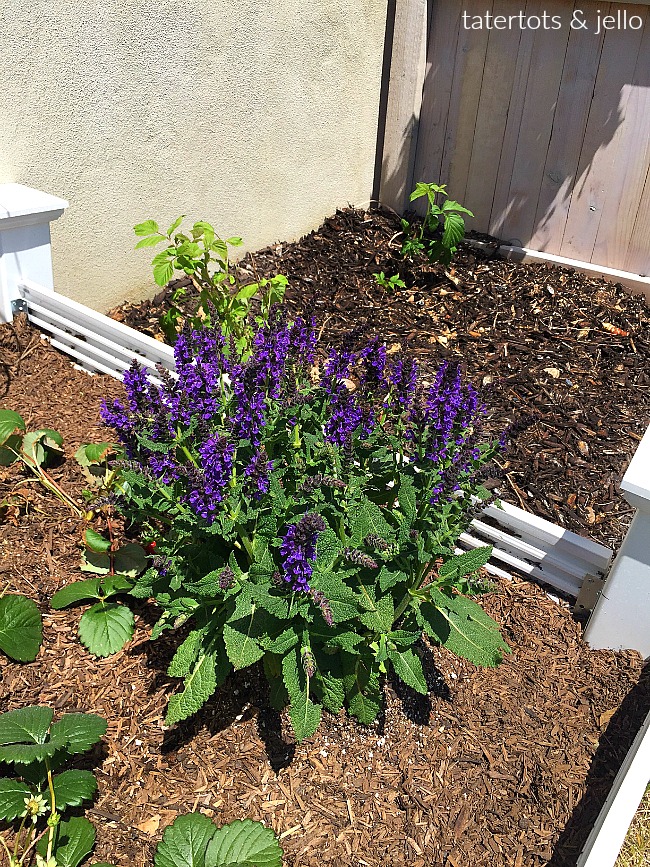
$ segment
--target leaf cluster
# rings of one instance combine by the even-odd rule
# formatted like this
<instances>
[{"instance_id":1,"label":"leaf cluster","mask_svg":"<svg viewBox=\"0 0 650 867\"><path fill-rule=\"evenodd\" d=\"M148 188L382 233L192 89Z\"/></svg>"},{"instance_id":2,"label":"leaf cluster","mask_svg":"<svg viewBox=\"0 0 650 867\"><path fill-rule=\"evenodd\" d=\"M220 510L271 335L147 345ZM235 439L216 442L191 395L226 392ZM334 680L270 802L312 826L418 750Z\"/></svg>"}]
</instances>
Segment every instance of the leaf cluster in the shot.
<instances>
[{"instance_id":1,"label":"leaf cluster","mask_svg":"<svg viewBox=\"0 0 650 867\"><path fill-rule=\"evenodd\" d=\"M31 706L0 714L0 764L13 769L13 776L0 777L0 820L18 823L12 852L3 838L2 843L12 865L29 865L35 852L43 863L55 863L60 867L76 867L92 850L96 834L92 825L85 817L61 818L66 811L92 799L97 789L95 777L90 771L75 769L60 770L73 755L87 752L106 732L106 721L93 714L75 713L65 714L55 723L51 707Z\"/></svg>"},{"instance_id":2,"label":"leaf cluster","mask_svg":"<svg viewBox=\"0 0 650 867\"><path fill-rule=\"evenodd\" d=\"M221 238L210 223L202 220L195 222L188 233L180 230L184 215L175 219L166 232L161 232L157 222L150 219L133 227L135 233L140 239L134 248L153 247L166 242L165 248L152 259L153 275L157 284L165 287L178 271L188 276L199 295L199 304L189 320L194 328L210 321L215 317L225 336L232 337L240 354L246 354L252 337L252 326L249 320L253 298L259 302L259 319L264 322L272 305L282 300L287 283L286 277L280 275L241 285L230 271L229 248L241 246L243 242L240 237ZM167 339L173 344L182 323L188 319L179 305L187 290L181 285L172 291L171 302L166 312L161 316L160 325Z\"/></svg>"},{"instance_id":3,"label":"leaf cluster","mask_svg":"<svg viewBox=\"0 0 650 867\"><path fill-rule=\"evenodd\" d=\"M154 855L154 867L282 867L282 851L273 831L260 823L249 819L240 820L218 827L205 815L198 813L191 813L180 816L166 829Z\"/></svg>"},{"instance_id":4,"label":"leaf cluster","mask_svg":"<svg viewBox=\"0 0 650 867\"><path fill-rule=\"evenodd\" d=\"M424 254L431 263L440 263L445 269L449 266L465 233L465 222L462 214L474 217L473 213L455 201L448 198L445 185L418 182L415 189L410 195L410 202L422 198L426 198L426 213L420 225L415 225L404 219L401 221L404 238L401 252L404 257L411 258ZM442 204L437 203L443 198Z\"/></svg>"}]
</instances>

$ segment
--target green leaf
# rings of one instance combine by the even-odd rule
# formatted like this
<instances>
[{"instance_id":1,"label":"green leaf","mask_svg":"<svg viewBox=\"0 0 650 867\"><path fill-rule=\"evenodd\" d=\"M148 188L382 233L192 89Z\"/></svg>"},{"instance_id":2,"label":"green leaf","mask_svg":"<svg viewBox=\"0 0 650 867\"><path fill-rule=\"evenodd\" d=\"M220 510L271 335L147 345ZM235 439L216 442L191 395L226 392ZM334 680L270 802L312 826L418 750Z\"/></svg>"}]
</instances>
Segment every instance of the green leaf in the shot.
<instances>
[{"instance_id":1,"label":"green leaf","mask_svg":"<svg viewBox=\"0 0 650 867\"><path fill-rule=\"evenodd\" d=\"M331 656L316 651L316 657L318 666L315 677L315 681L320 691L320 697L323 704L329 711L336 714L343 706L345 698L345 691L341 663L339 655Z\"/></svg>"},{"instance_id":2,"label":"green leaf","mask_svg":"<svg viewBox=\"0 0 650 867\"><path fill-rule=\"evenodd\" d=\"M373 670L371 662L369 658L354 657L346 653L342 657L345 690L350 713L363 724L369 724L373 722L379 712L381 701L378 672Z\"/></svg>"},{"instance_id":3,"label":"green leaf","mask_svg":"<svg viewBox=\"0 0 650 867\"><path fill-rule=\"evenodd\" d=\"M92 824L88 819L81 817L73 817L66 821L59 822L55 829L53 853L57 867L77 867L91 852L95 842L95 830ZM47 855L48 834L45 834L39 841L36 847L38 853L43 857Z\"/></svg>"},{"instance_id":4,"label":"green leaf","mask_svg":"<svg viewBox=\"0 0 650 867\"><path fill-rule=\"evenodd\" d=\"M54 723L51 727L50 735L51 743L58 748L64 748L70 753L80 753L88 751L106 733L107 725L106 720L96 714L78 713L71 713L62 715L60 720Z\"/></svg>"},{"instance_id":5,"label":"green leaf","mask_svg":"<svg viewBox=\"0 0 650 867\"><path fill-rule=\"evenodd\" d=\"M264 651L253 635L255 612L251 616L236 621L232 624L225 624L223 630L223 637L229 659L236 670L250 666L263 657Z\"/></svg>"},{"instance_id":6,"label":"green leaf","mask_svg":"<svg viewBox=\"0 0 650 867\"><path fill-rule=\"evenodd\" d=\"M166 829L154 855L154 867L206 867L205 855L207 846L215 831L215 824L206 816L199 813L190 813L177 817Z\"/></svg>"},{"instance_id":7,"label":"green leaf","mask_svg":"<svg viewBox=\"0 0 650 867\"><path fill-rule=\"evenodd\" d=\"M5 820L12 820L19 817L25 809L25 798L31 797L32 793L31 789L23 783L12 779L2 778L0 781L0 819Z\"/></svg>"},{"instance_id":8,"label":"green leaf","mask_svg":"<svg viewBox=\"0 0 650 867\"><path fill-rule=\"evenodd\" d=\"M53 786L57 810L61 811L68 806L80 806L84 800L92 799L97 789L97 783L93 774L86 770L68 770L53 777Z\"/></svg>"},{"instance_id":9,"label":"green leaf","mask_svg":"<svg viewBox=\"0 0 650 867\"><path fill-rule=\"evenodd\" d=\"M205 867L238 867L282 867L282 850L272 829L264 827L261 823L246 818L246 820L236 820L218 829L208 844L205 859Z\"/></svg>"},{"instance_id":10,"label":"green leaf","mask_svg":"<svg viewBox=\"0 0 650 867\"><path fill-rule=\"evenodd\" d=\"M23 454L32 462L39 466L45 466L48 462L49 457L53 454L58 455L63 453L61 436L55 431L47 429L40 430L28 433L23 437L22 450Z\"/></svg>"},{"instance_id":11,"label":"green leaf","mask_svg":"<svg viewBox=\"0 0 650 867\"><path fill-rule=\"evenodd\" d=\"M184 719L197 712L216 690L225 680L232 668L227 656L223 643L219 642L216 646L202 652L199 657L191 672L184 681L184 688L182 692L170 698L165 723L169 725Z\"/></svg>"},{"instance_id":12,"label":"green leaf","mask_svg":"<svg viewBox=\"0 0 650 867\"><path fill-rule=\"evenodd\" d=\"M154 220L150 219L145 221L134 226L134 231L137 236L146 236L155 233L159 233L159 226Z\"/></svg>"},{"instance_id":13,"label":"green leaf","mask_svg":"<svg viewBox=\"0 0 650 867\"><path fill-rule=\"evenodd\" d=\"M359 504L351 521L351 538L350 543L352 547L358 547L368 534L375 534L386 540L390 539L393 535L393 530L387 522L380 508L365 497Z\"/></svg>"},{"instance_id":14,"label":"green leaf","mask_svg":"<svg viewBox=\"0 0 650 867\"><path fill-rule=\"evenodd\" d=\"M99 657L105 657L117 652L131 639L134 629L134 614L127 606L114 603L98 602L86 611L82 616L79 623L79 637L82 643L91 653Z\"/></svg>"},{"instance_id":15,"label":"green leaf","mask_svg":"<svg viewBox=\"0 0 650 867\"><path fill-rule=\"evenodd\" d=\"M391 596L387 594L376 601L374 610L360 615L359 618L363 624L375 632L380 632L385 633L391 631L395 616L394 604Z\"/></svg>"},{"instance_id":16,"label":"green leaf","mask_svg":"<svg viewBox=\"0 0 650 867\"><path fill-rule=\"evenodd\" d=\"M448 198L442 205L441 208L441 212L454 211L466 214L471 217L475 216L473 212L462 206L457 202Z\"/></svg>"},{"instance_id":17,"label":"green leaf","mask_svg":"<svg viewBox=\"0 0 650 867\"><path fill-rule=\"evenodd\" d=\"M53 716L53 711L50 707L34 706L29 706L21 709L9 711L0 715L0 745L28 743L41 745L45 743Z\"/></svg>"},{"instance_id":18,"label":"green leaf","mask_svg":"<svg viewBox=\"0 0 650 867\"><path fill-rule=\"evenodd\" d=\"M343 583L341 579L333 573L323 574L315 570L311 584L314 588L323 591L329 602L334 622L339 623L352 619L357 616L359 609L359 597L353 590Z\"/></svg>"},{"instance_id":19,"label":"green leaf","mask_svg":"<svg viewBox=\"0 0 650 867\"><path fill-rule=\"evenodd\" d=\"M501 662L504 654L510 652L500 633L498 624L476 603L466 597L459 595L450 597L431 587L431 603L425 602L420 608L424 631L457 655L467 659L476 665L494 667Z\"/></svg>"},{"instance_id":20,"label":"green leaf","mask_svg":"<svg viewBox=\"0 0 650 867\"><path fill-rule=\"evenodd\" d=\"M94 552L98 553L107 552L110 550L111 545L110 541L105 538L88 526L84 533L84 541L88 548Z\"/></svg>"},{"instance_id":21,"label":"green leaf","mask_svg":"<svg viewBox=\"0 0 650 867\"><path fill-rule=\"evenodd\" d=\"M402 513L405 516L410 526L416 518L417 512L416 494L412 478L408 476L402 475L400 480L400 484L398 496L399 507Z\"/></svg>"},{"instance_id":22,"label":"green leaf","mask_svg":"<svg viewBox=\"0 0 650 867\"><path fill-rule=\"evenodd\" d=\"M439 571L439 578L454 581L459 580L483 567L489 560L492 554L492 546L486 546L467 551L453 557L446 561L441 567Z\"/></svg>"},{"instance_id":23,"label":"green leaf","mask_svg":"<svg viewBox=\"0 0 650 867\"><path fill-rule=\"evenodd\" d=\"M295 735L299 742L312 735L318 727L321 716L321 708L309 699L309 679L304 671L300 657L300 652L298 648L293 648L282 660L283 679L290 699L289 713Z\"/></svg>"},{"instance_id":24,"label":"green leaf","mask_svg":"<svg viewBox=\"0 0 650 867\"><path fill-rule=\"evenodd\" d=\"M401 651L391 650L388 651L388 657L397 676L406 684L421 694L426 695L428 691L420 659L410 648Z\"/></svg>"},{"instance_id":25,"label":"green leaf","mask_svg":"<svg viewBox=\"0 0 650 867\"><path fill-rule=\"evenodd\" d=\"M148 565L146 553L142 546L134 543L128 543L117 550L114 555L114 568L115 572L133 578L146 569Z\"/></svg>"},{"instance_id":26,"label":"green leaf","mask_svg":"<svg viewBox=\"0 0 650 867\"><path fill-rule=\"evenodd\" d=\"M339 555L342 549L340 540L335 532L329 526L318 536L316 554L316 564L318 568L324 572L330 571L336 559Z\"/></svg>"},{"instance_id":27,"label":"green leaf","mask_svg":"<svg viewBox=\"0 0 650 867\"><path fill-rule=\"evenodd\" d=\"M9 466L19 459L18 456L21 450L22 438L22 434L12 434L4 440L4 445L0 445L0 466Z\"/></svg>"},{"instance_id":28,"label":"green leaf","mask_svg":"<svg viewBox=\"0 0 650 867\"><path fill-rule=\"evenodd\" d=\"M173 277L174 273L174 268L172 263L167 258L163 261L158 261L153 264L153 274L155 282L162 287L165 287Z\"/></svg>"},{"instance_id":29,"label":"green leaf","mask_svg":"<svg viewBox=\"0 0 650 867\"><path fill-rule=\"evenodd\" d=\"M62 609L82 601L86 601L100 598L99 588L100 578L94 578L74 582L58 590L50 600L50 606L56 610Z\"/></svg>"},{"instance_id":30,"label":"green leaf","mask_svg":"<svg viewBox=\"0 0 650 867\"><path fill-rule=\"evenodd\" d=\"M197 629L190 632L188 636L177 649L169 665L167 672L169 676L176 677L186 677L190 672L199 654L203 638L205 634L205 629Z\"/></svg>"},{"instance_id":31,"label":"green leaf","mask_svg":"<svg viewBox=\"0 0 650 867\"><path fill-rule=\"evenodd\" d=\"M32 661L36 658L42 641L42 623L40 613L34 601L20 594L11 594L0 597L0 650L13 659L21 662Z\"/></svg>"},{"instance_id":32,"label":"green leaf","mask_svg":"<svg viewBox=\"0 0 650 867\"><path fill-rule=\"evenodd\" d=\"M379 575L379 585L382 592L385 592L396 585L396 584L405 582L409 579L406 573L394 568L390 565L386 565L381 568Z\"/></svg>"},{"instance_id":33,"label":"green leaf","mask_svg":"<svg viewBox=\"0 0 650 867\"><path fill-rule=\"evenodd\" d=\"M57 750L57 746L49 743L43 744L26 744L15 743L5 746L0 746L0 762L20 764L30 764L34 762L41 762L46 758L52 757Z\"/></svg>"},{"instance_id":34,"label":"green leaf","mask_svg":"<svg viewBox=\"0 0 650 867\"><path fill-rule=\"evenodd\" d=\"M102 442L100 443L92 443L81 446L75 454L75 459L83 466L87 466L94 463L98 463L104 460L108 455L117 451L120 447L113 443Z\"/></svg>"},{"instance_id":35,"label":"green leaf","mask_svg":"<svg viewBox=\"0 0 650 867\"><path fill-rule=\"evenodd\" d=\"M162 235L153 235L143 238L137 242L134 249L147 248L155 246L165 239Z\"/></svg>"},{"instance_id":36,"label":"green leaf","mask_svg":"<svg viewBox=\"0 0 650 867\"><path fill-rule=\"evenodd\" d=\"M450 247L456 247L463 238L465 233L465 224L462 217L453 213L446 213L445 222L442 241L445 246Z\"/></svg>"},{"instance_id":37,"label":"green leaf","mask_svg":"<svg viewBox=\"0 0 650 867\"><path fill-rule=\"evenodd\" d=\"M11 435L20 431L24 432L26 428L23 418L15 411L7 409L0 409L0 445L4 444Z\"/></svg>"},{"instance_id":38,"label":"green leaf","mask_svg":"<svg viewBox=\"0 0 650 867\"><path fill-rule=\"evenodd\" d=\"M99 579L101 594L106 598L116 595L130 592L134 585L135 579L124 576L126 575L116 574L114 575L107 575Z\"/></svg>"}]
</instances>

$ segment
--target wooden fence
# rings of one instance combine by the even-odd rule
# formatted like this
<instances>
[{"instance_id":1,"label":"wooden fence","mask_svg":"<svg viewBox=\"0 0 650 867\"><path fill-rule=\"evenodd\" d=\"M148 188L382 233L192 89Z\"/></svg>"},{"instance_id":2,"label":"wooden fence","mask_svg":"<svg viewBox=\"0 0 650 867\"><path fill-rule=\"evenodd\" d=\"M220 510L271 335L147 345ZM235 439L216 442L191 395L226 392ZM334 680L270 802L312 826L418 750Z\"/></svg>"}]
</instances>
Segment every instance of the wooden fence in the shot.
<instances>
[{"instance_id":1,"label":"wooden fence","mask_svg":"<svg viewBox=\"0 0 650 867\"><path fill-rule=\"evenodd\" d=\"M400 212L415 181L447 182L450 195L474 211L476 218L469 225L511 244L645 276L650 275L650 8L647 3L594 2L578 0L398 0L394 31L380 198ZM467 28L478 16L519 14L532 22L544 12L563 24L557 29L512 26L505 29ZM588 29L570 28L574 9L588 22ZM606 15L615 15L616 26L606 30L601 23Z\"/></svg>"}]
</instances>

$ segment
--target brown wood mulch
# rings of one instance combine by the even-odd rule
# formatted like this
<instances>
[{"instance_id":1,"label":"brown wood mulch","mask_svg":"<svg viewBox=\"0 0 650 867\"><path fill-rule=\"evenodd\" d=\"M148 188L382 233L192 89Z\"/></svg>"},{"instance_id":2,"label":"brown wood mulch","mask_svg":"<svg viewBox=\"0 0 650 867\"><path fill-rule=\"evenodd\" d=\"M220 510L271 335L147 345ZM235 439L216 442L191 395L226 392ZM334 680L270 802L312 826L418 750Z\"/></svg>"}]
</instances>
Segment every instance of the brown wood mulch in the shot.
<instances>
[{"instance_id":1,"label":"brown wood mulch","mask_svg":"<svg viewBox=\"0 0 650 867\"><path fill-rule=\"evenodd\" d=\"M162 830L178 813L202 810L220 823L249 816L271 824L281 837L287 867L319 864L429 867L573 865L628 748L650 705L650 672L635 652L589 651L568 608L549 599L540 588L524 580L502 581L483 604L502 626L512 652L498 669L482 671L441 649L422 647L431 690L426 700L393 682L386 687L386 714L370 729L325 713L320 731L301 746L293 743L284 719L267 708L263 683L257 670L243 671L226 684L195 719L168 730L162 725L166 699L178 685L164 673L178 638L168 636L150 645L147 640L153 613L145 604L137 607L135 639L122 652L106 660L93 660L74 637L80 610L52 612L46 602L55 590L78 577L80 522L60 503L14 467L0 471L0 503L12 490L18 493L0 528L0 584L12 591L21 591L39 600L45 621L45 644L35 663L19 665L1 658L0 711L35 703L52 704L61 712L80 710L100 713L110 721L102 749L93 754L100 792L88 814L98 829L96 859L120 865L149 865ZM81 442L106 438L98 423L98 400L120 394L120 383L80 372L29 328L0 327L0 402L22 413L31 425L52 425L64 435L67 458L52 475L77 498L84 484L72 455ZM621 422L613 448L633 449L635 424ZM604 412L604 400L582 393L584 412ZM445 347L425 341L416 346L436 358ZM610 367L635 353L606 355ZM614 474L624 461L619 454L611 457ZM405 311L418 308L407 298L399 300ZM604 512L611 534L621 528ZM618 321L622 330L633 316L628 312ZM573 484L582 493L582 476L574 475ZM362 251L360 270L369 268Z\"/></svg>"},{"instance_id":2,"label":"brown wood mulch","mask_svg":"<svg viewBox=\"0 0 650 867\"><path fill-rule=\"evenodd\" d=\"M539 421L512 444L501 489L503 499L611 547L618 546L633 513L616 488L650 420L650 311L643 298L630 296L621 287L566 269L538 264L526 265L487 258L464 247L448 273L423 261L413 266L400 259L401 225L393 212L346 209L338 213L297 243L279 244L247 256L239 265L238 275L248 283L254 278L283 272L289 279L287 303L291 310L315 315L325 341L336 343L354 325L367 337L378 334L390 349L408 348L429 371L445 357L460 361L474 384L489 386L488 402L495 430L532 412ZM157 320L167 303L168 293L162 292L152 301L120 307L113 316L160 339ZM372 273L400 274L408 287L392 294L377 286ZM191 290L185 305L193 304Z\"/></svg>"}]
</instances>

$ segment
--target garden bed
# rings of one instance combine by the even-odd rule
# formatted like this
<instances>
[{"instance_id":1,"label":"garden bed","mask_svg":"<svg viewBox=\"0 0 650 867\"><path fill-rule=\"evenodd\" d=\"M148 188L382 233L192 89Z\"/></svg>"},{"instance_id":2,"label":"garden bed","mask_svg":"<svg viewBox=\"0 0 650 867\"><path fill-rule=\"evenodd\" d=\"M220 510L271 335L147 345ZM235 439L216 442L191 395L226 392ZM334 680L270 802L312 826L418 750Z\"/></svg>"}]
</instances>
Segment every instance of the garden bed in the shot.
<instances>
[{"instance_id":1,"label":"garden bed","mask_svg":"<svg viewBox=\"0 0 650 867\"><path fill-rule=\"evenodd\" d=\"M221 822L246 816L263 820L281 834L288 867L325 863L345 865L519 865L572 865L650 703L650 679L635 652L590 651L581 641L581 630L566 606L555 604L538 587L525 581L501 582L497 592L483 601L500 624L513 652L497 670L480 670L437 647L428 652L429 699L389 685L386 712L378 725L367 729L327 713L317 734L296 747L282 719L268 709L262 680L254 670L230 679L195 720L164 730L165 702L178 683L164 675L179 633L150 644L146 641L152 618L147 605L139 606L135 639L118 656L96 661L83 650L75 636L79 611L50 612L46 600L62 585L78 578L80 523L38 485L24 483L27 513L18 508L7 513L0 548L3 585L37 599L45 616L44 646L35 664L21 665L2 660L3 710L34 703L51 704L60 712L78 710L99 712L110 721L103 752L96 754L100 794L89 815L98 828L97 858L117 864L148 865L163 828L179 813L201 809ZM51 424L63 433L68 459L80 443L106 436L97 425L99 398L119 394L121 385L105 377L87 378L29 328L1 327L0 340L7 390L1 403L22 413L30 427ZM59 483L78 498L84 481L71 459L52 472ZM0 499L24 477L14 466L0 475ZM573 476L577 493L582 493L582 480ZM585 413L593 409L583 394Z\"/></svg>"},{"instance_id":2,"label":"garden bed","mask_svg":"<svg viewBox=\"0 0 650 867\"><path fill-rule=\"evenodd\" d=\"M400 220L389 211L369 212L349 209L338 213L297 243L280 244L246 257L240 264L238 275L246 281L283 272L290 280L286 301L291 311L314 313L325 340L335 344L354 326L365 336L379 335L390 349L409 348L425 368L432 369L446 356L460 361L475 384L492 385L488 401L497 425L535 412L540 420L510 448L502 490L503 499L611 547L618 547L633 511L617 492L618 484L650 420L650 311L643 298L630 296L620 287L570 270L538 264L528 265L492 259L463 248L447 277L441 268L422 261L411 267L400 258ZM123 306L111 315L128 325L162 339L157 319L167 306L170 292L162 292L152 301ZM392 294L378 286L372 274L382 271L388 276L399 272L407 287Z\"/></svg>"}]
</instances>

